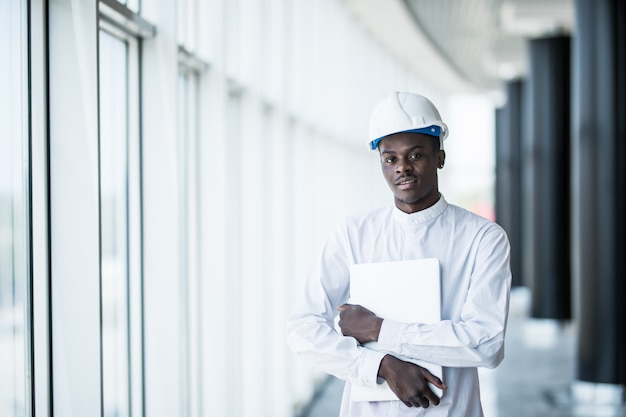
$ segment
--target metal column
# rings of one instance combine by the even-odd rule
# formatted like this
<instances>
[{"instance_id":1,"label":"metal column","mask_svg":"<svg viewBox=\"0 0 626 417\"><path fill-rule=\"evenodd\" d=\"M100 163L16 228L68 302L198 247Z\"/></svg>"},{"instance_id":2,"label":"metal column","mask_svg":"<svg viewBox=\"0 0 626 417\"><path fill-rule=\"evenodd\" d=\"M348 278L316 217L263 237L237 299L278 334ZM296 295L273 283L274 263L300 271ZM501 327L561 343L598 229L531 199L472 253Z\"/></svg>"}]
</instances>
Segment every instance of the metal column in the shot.
<instances>
[{"instance_id":1,"label":"metal column","mask_svg":"<svg viewBox=\"0 0 626 417\"><path fill-rule=\"evenodd\" d=\"M575 306L578 321L577 380L598 383L626 385L626 244L626 35L626 4L620 0L576 0L577 30L574 45L574 88L572 160L573 165L572 188L573 269L576 286Z\"/></svg>"},{"instance_id":2,"label":"metal column","mask_svg":"<svg viewBox=\"0 0 626 417\"><path fill-rule=\"evenodd\" d=\"M554 37L531 40L529 44L530 57L529 100L529 123L524 154L527 164L525 173L527 181L524 191L525 210L529 210L528 239L524 248L530 251L531 262L527 274L532 282L532 294L531 317L564 320L571 318L570 217L570 87L570 60L571 38L567 36Z\"/></svg>"},{"instance_id":3,"label":"metal column","mask_svg":"<svg viewBox=\"0 0 626 417\"><path fill-rule=\"evenodd\" d=\"M507 83L506 89L507 95L507 102L505 106L496 110L496 221L506 230L511 246L511 256L512 286L522 286L522 246L521 179L521 169L520 165L522 128L522 102L523 80L515 80Z\"/></svg>"}]
</instances>

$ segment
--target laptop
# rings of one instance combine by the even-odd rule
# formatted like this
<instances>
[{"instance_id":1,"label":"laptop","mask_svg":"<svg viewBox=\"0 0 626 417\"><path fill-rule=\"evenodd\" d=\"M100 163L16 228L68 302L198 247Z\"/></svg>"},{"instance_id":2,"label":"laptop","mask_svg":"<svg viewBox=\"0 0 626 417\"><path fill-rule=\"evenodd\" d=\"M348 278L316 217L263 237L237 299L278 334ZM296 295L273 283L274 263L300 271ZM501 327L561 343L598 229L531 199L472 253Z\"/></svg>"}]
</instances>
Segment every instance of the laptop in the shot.
<instances>
[{"instance_id":1,"label":"laptop","mask_svg":"<svg viewBox=\"0 0 626 417\"><path fill-rule=\"evenodd\" d=\"M377 316L403 322L435 323L441 320L441 299L440 266L437 258L427 258L414 260L358 264L352 265L350 269L350 295L349 304L359 304L375 313ZM389 401L398 399L385 382L374 387L352 385L351 397L353 401ZM400 359L417 364L427 369L433 374L442 378L442 366L393 354ZM363 345L367 348L378 350L376 341ZM430 384L435 395L442 396L442 390Z\"/></svg>"}]
</instances>

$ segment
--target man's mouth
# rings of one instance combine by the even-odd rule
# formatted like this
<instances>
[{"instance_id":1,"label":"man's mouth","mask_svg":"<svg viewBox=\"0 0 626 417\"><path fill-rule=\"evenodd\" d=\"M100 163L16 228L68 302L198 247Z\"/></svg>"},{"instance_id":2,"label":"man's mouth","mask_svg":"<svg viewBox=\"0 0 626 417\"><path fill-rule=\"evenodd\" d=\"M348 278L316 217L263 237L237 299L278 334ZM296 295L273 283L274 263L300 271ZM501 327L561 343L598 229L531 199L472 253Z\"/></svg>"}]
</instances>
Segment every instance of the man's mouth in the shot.
<instances>
[{"instance_id":1,"label":"man's mouth","mask_svg":"<svg viewBox=\"0 0 626 417\"><path fill-rule=\"evenodd\" d=\"M413 177L408 178L406 177L398 180L397 180L395 184L398 186L402 186L410 184L418 182L417 181L417 179Z\"/></svg>"}]
</instances>

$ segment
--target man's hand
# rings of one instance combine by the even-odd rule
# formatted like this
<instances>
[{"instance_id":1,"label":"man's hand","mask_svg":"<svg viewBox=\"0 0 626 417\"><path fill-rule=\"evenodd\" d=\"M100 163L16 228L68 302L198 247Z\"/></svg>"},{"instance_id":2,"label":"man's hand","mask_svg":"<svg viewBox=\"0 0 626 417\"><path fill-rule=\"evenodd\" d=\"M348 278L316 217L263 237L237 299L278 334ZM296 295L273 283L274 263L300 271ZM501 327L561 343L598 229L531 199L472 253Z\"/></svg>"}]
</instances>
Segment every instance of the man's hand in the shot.
<instances>
[{"instance_id":1,"label":"man's hand","mask_svg":"<svg viewBox=\"0 0 626 417\"><path fill-rule=\"evenodd\" d=\"M377 341L383 320L382 318L378 317L371 311L359 305L344 304L338 308L340 315L339 326L344 336L350 336L355 338L361 344L373 341Z\"/></svg>"},{"instance_id":2,"label":"man's hand","mask_svg":"<svg viewBox=\"0 0 626 417\"><path fill-rule=\"evenodd\" d=\"M409 407L413 406L427 408L430 404L437 405L440 403L440 399L436 394L432 392L428 384L429 382L441 389L448 389L439 378L433 375L426 369L415 364L403 361L391 355L386 355L381 362L378 374L379 377L385 379L390 388L403 403Z\"/></svg>"}]
</instances>

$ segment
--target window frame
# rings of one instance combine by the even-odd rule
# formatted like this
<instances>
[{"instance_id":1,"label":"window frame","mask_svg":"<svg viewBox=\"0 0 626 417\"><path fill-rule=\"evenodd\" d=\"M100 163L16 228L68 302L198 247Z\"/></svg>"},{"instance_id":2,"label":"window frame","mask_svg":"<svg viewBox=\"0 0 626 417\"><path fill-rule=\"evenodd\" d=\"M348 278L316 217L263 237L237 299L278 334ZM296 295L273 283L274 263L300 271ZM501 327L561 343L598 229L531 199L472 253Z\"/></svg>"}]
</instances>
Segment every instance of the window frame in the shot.
<instances>
[{"instance_id":1,"label":"window frame","mask_svg":"<svg viewBox=\"0 0 626 417\"><path fill-rule=\"evenodd\" d=\"M156 27L148 22L135 12L124 5L113 0L99 0L98 38L101 30L126 43L127 109L127 179L127 212L127 291L128 299L127 307L128 331L128 355L129 416L142 416L145 412L145 402L144 311L142 220L142 173L141 86L141 64L142 42L156 36ZM102 379L106 370L102 368Z\"/></svg>"}]
</instances>

